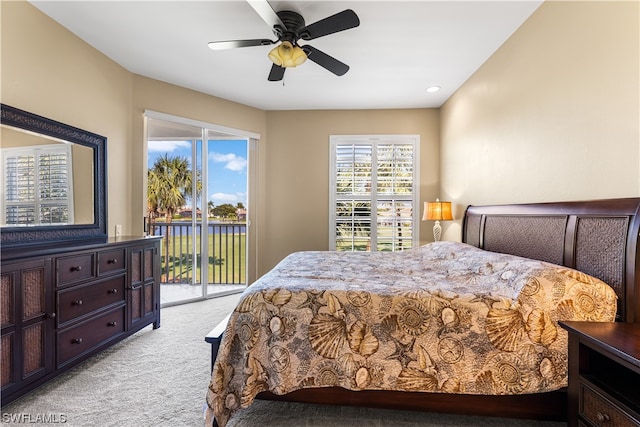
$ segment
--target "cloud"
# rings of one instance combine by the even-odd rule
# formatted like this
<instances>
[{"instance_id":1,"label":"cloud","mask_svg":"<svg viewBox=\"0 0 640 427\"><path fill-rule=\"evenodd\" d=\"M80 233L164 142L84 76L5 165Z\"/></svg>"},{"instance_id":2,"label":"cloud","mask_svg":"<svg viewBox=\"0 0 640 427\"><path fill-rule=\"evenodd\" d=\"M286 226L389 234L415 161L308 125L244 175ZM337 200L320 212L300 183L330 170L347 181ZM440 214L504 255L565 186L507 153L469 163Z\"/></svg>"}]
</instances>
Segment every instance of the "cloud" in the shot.
<instances>
[{"instance_id":1,"label":"cloud","mask_svg":"<svg viewBox=\"0 0 640 427\"><path fill-rule=\"evenodd\" d=\"M216 162L222 163L226 163L224 167L227 169L234 171L242 171L246 168L247 164L247 160L233 153L222 154L222 153L213 152L208 155L210 159Z\"/></svg>"},{"instance_id":2,"label":"cloud","mask_svg":"<svg viewBox=\"0 0 640 427\"><path fill-rule=\"evenodd\" d=\"M148 152L159 152L163 153L165 152L169 153L182 148L186 148L191 149L191 143L186 141L161 141L150 140L148 143Z\"/></svg>"},{"instance_id":3,"label":"cloud","mask_svg":"<svg viewBox=\"0 0 640 427\"><path fill-rule=\"evenodd\" d=\"M227 203L234 205L238 203L238 202L242 202L246 207L246 193L225 193L219 192L211 195L210 199L216 206Z\"/></svg>"}]
</instances>

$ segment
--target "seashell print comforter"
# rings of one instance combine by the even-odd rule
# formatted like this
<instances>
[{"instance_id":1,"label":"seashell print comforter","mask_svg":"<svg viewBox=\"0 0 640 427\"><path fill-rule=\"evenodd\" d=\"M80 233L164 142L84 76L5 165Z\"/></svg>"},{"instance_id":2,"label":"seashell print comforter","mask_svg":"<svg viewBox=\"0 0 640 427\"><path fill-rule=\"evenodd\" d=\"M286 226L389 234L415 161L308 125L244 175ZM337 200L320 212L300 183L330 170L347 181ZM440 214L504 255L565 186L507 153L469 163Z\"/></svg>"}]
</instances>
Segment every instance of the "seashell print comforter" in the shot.
<instances>
[{"instance_id":1,"label":"seashell print comforter","mask_svg":"<svg viewBox=\"0 0 640 427\"><path fill-rule=\"evenodd\" d=\"M567 333L556 325L558 320L614 321L616 312L616 294L608 285L581 272L539 261L485 251L463 243L437 242L404 252L301 252L292 254L247 289L231 316L219 350L207 396L207 426L215 419L223 427L235 411L250 405L259 392L268 390L276 394L284 394L301 388L337 386L353 390L371 389L478 394L526 394L556 390L567 385Z\"/></svg>"}]
</instances>

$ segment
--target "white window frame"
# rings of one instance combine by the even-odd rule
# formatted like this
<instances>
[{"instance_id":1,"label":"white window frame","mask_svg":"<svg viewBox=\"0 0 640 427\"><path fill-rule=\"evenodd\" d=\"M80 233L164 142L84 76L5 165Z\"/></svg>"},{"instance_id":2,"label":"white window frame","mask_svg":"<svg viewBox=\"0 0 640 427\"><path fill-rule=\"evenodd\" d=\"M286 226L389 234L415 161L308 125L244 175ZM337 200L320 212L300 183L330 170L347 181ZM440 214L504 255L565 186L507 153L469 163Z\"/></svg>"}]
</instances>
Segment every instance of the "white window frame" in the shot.
<instances>
[{"instance_id":1,"label":"white window frame","mask_svg":"<svg viewBox=\"0 0 640 427\"><path fill-rule=\"evenodd\" d=\"M372 145L372 166L377 164L376 146L384 144L408 144L413 146L413 170L412 193L410 198L412 207L412 248L419 246L420 224L420 197L419 193L420 185L420 172L419 168L420 162L420 135L399 135L330 135L329 154L330 159L329 188L329 250L336 250L336 203L339 199L336 191L337 181L336 149L340 145L346 144L361 145ZM378 196L376 191L372 191L370 196L355 196L356 199L371 200L371 236L370 249L376 252L378 247L377 242L378 235L377 230L377 200L388 198L387 194ZM372 168L372 188L375 188L377 168ZM355 199L352 194L348 198ZM392 198L402 198L392 196Z\"/></svg>"},{"instance_id":2,"label":"white window frame","mask_svg":"<svg viewBox=\"0 0 640 427\"><path fill-rule=\"evenodd\" d=\"M6 210L8 205L34 206L35 213L35 221L27 226L50 225L59 224L50 222L42 223L40 220L40 207L53 204L61 204L62 201L67 207L68 215L66 224L74 224L73 174L72 159L72 152L70 144L62 143L63 144L37 145L27 147L7 148L0 149L0 176L2 176L3 183L1 187L2 196L2 201L0 211L0 222L6 225ZM22 156L34 157L34 161L35 177L38 173L39 163L37 159L42 153L47 154L64 154L67 160L66 187L67 197L62 200L48 200L42 201L39 197L39 180L34 180L35 190L34 200L9 202L7 199L7 186L9 182L6 175L6 159L11 157ZM12 226L22 226L26 224L9 224Z\"/></svg>"}]
</instances>

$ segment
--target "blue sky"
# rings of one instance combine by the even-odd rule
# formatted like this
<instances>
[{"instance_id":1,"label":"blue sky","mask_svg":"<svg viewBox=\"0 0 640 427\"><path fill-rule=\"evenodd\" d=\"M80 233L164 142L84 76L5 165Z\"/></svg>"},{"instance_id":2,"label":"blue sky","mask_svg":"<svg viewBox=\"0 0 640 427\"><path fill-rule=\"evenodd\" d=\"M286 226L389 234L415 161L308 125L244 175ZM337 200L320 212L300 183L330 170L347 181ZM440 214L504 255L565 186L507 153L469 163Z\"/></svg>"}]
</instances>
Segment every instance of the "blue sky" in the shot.
<instances>
[{"instance_id":1,"label":"blue sky","mask_svg":"<svg viewBox=\"0 0 640 427\"><path fill-rule=\"evenodd\" d=\"M241 201L247 207L247 140L209 140L208 145L208 192L209 196L208 201L212 201L215 206L226 203L234 205ZM166 153L170 156L179 156L187 158L191 165L191 141L148 141L148 168L152 167L156 159Z\"/></svg>"}]
</instances>

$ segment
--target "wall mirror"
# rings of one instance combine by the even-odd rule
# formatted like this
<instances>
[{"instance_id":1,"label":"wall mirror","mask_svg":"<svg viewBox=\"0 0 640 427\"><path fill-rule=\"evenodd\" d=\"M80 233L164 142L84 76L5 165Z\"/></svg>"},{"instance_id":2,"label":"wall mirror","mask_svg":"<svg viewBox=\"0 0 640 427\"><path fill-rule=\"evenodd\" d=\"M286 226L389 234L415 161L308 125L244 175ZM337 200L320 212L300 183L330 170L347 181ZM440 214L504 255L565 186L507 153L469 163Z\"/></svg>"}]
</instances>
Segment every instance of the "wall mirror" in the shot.
<instances>
[{"instance_id":1,"label":"wall mirror","mask_svg":"<svg viewBox=\"0 0 640 427\"><path fill-rule=\"evenodd\" d=\"M18 109L1 103L0 132L1 147L0 152L1 193L0 204L0 240L3 248L9 247L69 243L96 242L106 240L106 138L102 136Z\"/></svg>"}]
</instances>

